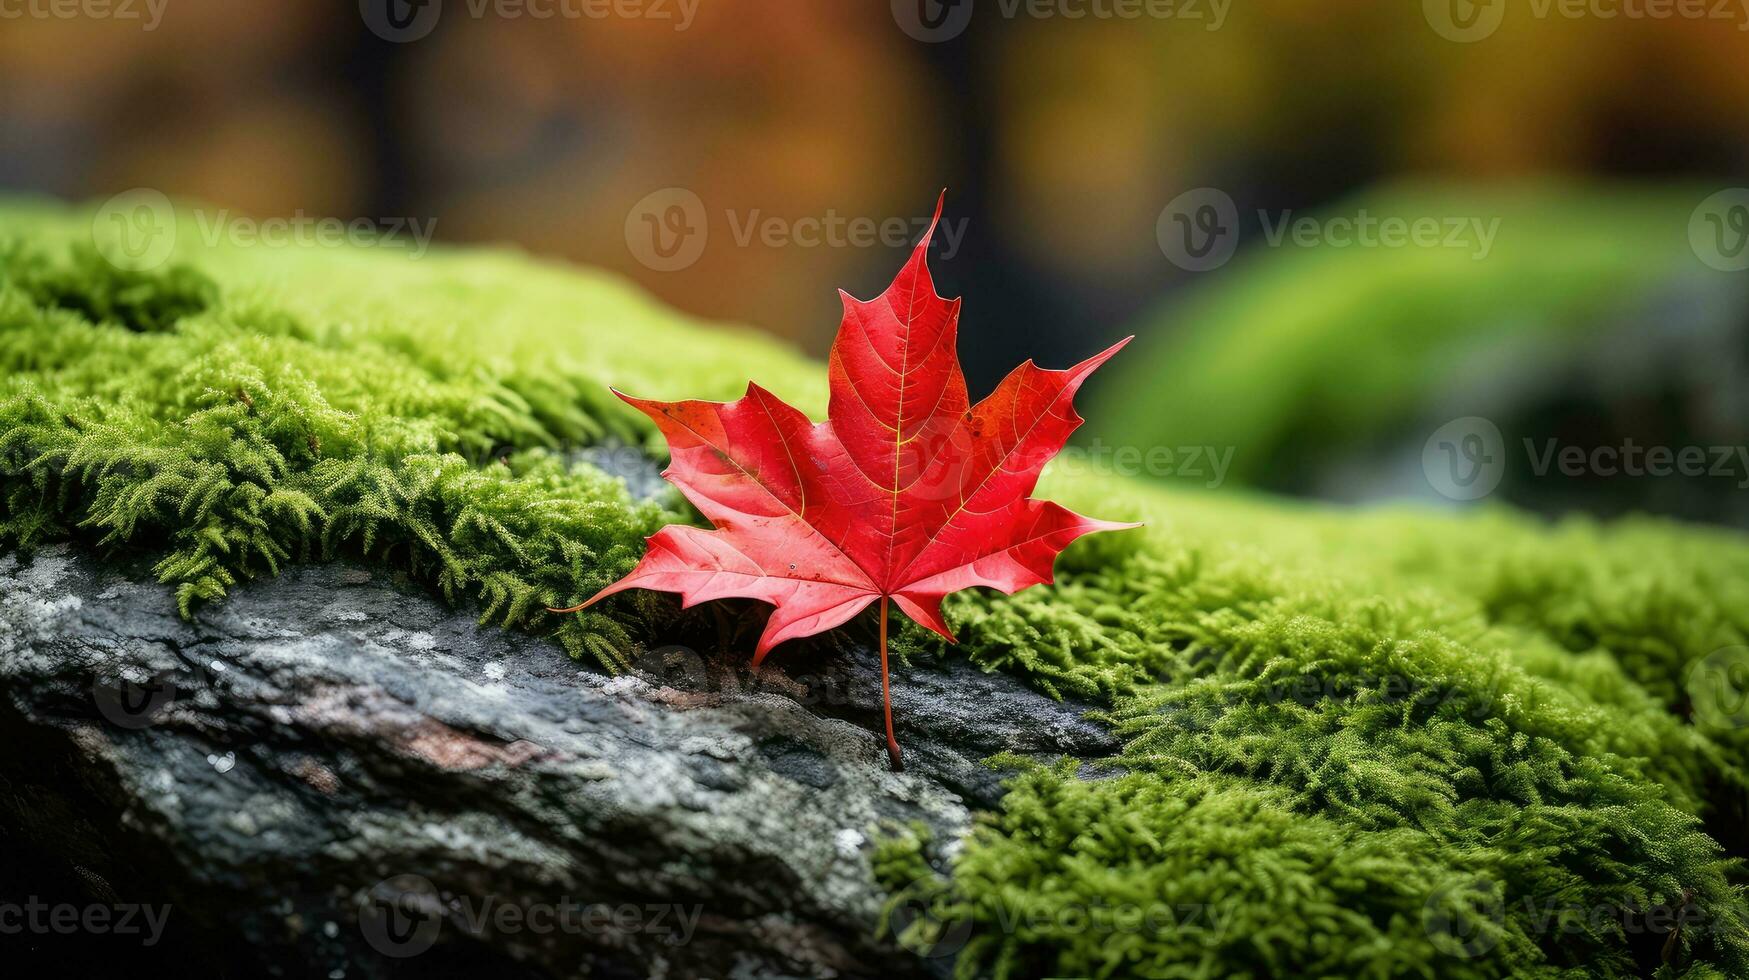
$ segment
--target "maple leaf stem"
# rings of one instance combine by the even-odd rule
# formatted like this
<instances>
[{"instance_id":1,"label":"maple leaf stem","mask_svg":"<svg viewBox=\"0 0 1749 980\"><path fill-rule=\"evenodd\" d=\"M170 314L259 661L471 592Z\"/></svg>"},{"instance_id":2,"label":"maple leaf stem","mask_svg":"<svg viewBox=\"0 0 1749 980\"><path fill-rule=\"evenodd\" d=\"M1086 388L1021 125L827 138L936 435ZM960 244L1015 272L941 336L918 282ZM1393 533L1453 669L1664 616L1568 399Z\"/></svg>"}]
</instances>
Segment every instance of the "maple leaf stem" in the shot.
<instances>
[{"instance_id":1,"label":"maple leaf stem","mask_svg":"<svg viewBox=\"0 0 1749 980\"><path fill-rule=\"evenodd\" d=\"M883 596L881 600L880 613L880 654L882 691L887 741L891 770L895 772L904 772L900 749L894 733L890 695L888 663L888 598Z\"/></svg>"}]
</instances>

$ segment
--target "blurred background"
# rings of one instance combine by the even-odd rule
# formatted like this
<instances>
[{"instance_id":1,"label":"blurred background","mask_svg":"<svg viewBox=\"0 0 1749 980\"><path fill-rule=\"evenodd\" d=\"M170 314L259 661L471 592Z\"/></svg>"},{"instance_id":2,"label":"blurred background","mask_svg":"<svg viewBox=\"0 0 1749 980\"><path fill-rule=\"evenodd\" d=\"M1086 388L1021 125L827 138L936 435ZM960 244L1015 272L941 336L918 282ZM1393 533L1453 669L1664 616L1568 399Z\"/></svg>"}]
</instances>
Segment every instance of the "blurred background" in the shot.
<instances>
[{"instance_id":1,"label":"blurred background","mask_svg":"<svg viewBox=\"0 0 1749 980\"><path fill-rule=\"evenodd\" d=\"M946 186L946 210L933 261L943 293L967 296L960 344L975 394L1025 357L1062 367L1132 332L1141 338L1088 391L1086 459L1148 477L1223 492L1251 488L1344 501L1510 502L1552 514L1649 512L1749 526L1749 257L1749 4L1648 5L1610 0L1563 6L1495 0L953 0L418 0L0 0L0 190L87 200L143 187L251 215L433 222L439 243L499 243L620 273L689 314L755 325L823 353L837 325L839 286L866 297L883 289Z\"/></svg>"}]
</instances>

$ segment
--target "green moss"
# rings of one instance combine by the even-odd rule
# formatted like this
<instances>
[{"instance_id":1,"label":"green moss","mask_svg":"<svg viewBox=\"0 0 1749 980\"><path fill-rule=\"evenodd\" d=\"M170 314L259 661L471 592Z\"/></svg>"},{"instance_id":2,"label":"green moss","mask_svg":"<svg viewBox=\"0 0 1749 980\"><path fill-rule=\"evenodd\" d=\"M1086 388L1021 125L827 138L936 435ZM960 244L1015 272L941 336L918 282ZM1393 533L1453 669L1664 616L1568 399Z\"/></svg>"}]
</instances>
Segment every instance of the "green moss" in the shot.
<instances>
[{"instance_id":1,"label":"green moss","mask_svg":"<svg viewBox=\"0 0 1749 980\"><path fill-rule=\"evenodd\" d=\"M1717 842L1742 842L1746 751L1742 728L1704 728L1686 717L1696 663L1749 637L1749 553L1738 536L1647 521L1600 527L1581 520L1553 527L1504 511L1457 517L1409 510L1351 512L1075 481L1046 482L1045 490L1092 511L1148 520L1146 532L1065 556L1063 585L1003 599L964 595L951 606L956 628L974 660L1111 702L1103 717L1124 740L1113 778L1089 779L1070 768L1031 769L1016 779L1000 813L978 828L954 864L951 883L884 870L902 900L924 895L933 910L913 940L970 923L961 974L1448 976L1643 975L1665 963L1664 933L1646 928L1637 910L1686 906L1691 922L1667 951L1672 967L1746 968L1740 872ZM1082 925L1077 913L1104 903L1181 917L1194 908L1232 924L1218 935L1181 925L1140 932ZM1455 900L1493 916L1456 918Z\"/></svg>"},{"instance_id":2,"label":"green moss","mask_svg":"<svg viewBox=\"0 0 1749 980\"><path fill-rule=\"evenodd\" d=\"M968 592L947 603L964 655L1054 692L1093 697L1125 747L1099 768L1021 766L1001 807L962 842L896 837L876 852L875 872L895 889L894 929L927 953L952 948L961 975L1524 976L1749 973L1741 869L1749 746L1741 729L1691 717L1698 664L1749 639L1749 542L1736 535L1654 521L1548 524L1509 512L1356 511L1156 489L1104 474L1050 473L1041 491L1089 513L1147 521L1145 530L1087 538L1058 562L1059 584L1008 597ZM357 249L203 247L192 223L178 237L180 265L122 274L96 256L83 214L18 204L3 211L18 240L0 252L0 546L25 548L67 538L150 551L186 606L217 599L237 581L342 552L403 570L507 625L555 630L572 651L612 666L674 628L674 604L640 593L555 621L538 607L577 602L630 568L652 529L690 516L672 494L642 503L572 450L617 440L655 450L647 425L605 393L607 384L657 396L732 397L752 377L819 416L825 383L818 366L751 334L701 330L613 282L499 252L435 253L419 261ZM923 655L939 645L908 628L901 645ZM1682 909L1683 930L1640 920Z\"/></svg>"},{"instance_id":3,"label":"green moss","mask_svg":"<svg viewBox=\"0 0 1749 980\"><path fill-rule=\"evenodd\" d=\"M147 272L124 272L103 259L85 221L53 206L9 208L4 227L15 235L0 252L0 546L26 547L76 534L101 545L132 545L158 553L157 574L176 586L184 611L255 575L275 573L286 562L353 552L415 572L453 598L478 598L488 617L507 624L555 628L541 607L579 602L624 572L642 551L642 537L680 516L678 497L634 504L619 484L588 465L568 463L565 450L608 440L647 440L642 420L610 395L608 385L654 395L731 395L737 383L715 364L728 360L778 380L807 374L802 359L749 333L701 333L627 288L503 254L437 256L415 263L389 253L324 249L203 247L199 223L186 215L177 237L180 260ZM633 637L611 617L590 613L557 621L557 635L573 653L621 666ZM661 354L683 348L697 357L681 362Z\"/></svg>"}]
</instances>

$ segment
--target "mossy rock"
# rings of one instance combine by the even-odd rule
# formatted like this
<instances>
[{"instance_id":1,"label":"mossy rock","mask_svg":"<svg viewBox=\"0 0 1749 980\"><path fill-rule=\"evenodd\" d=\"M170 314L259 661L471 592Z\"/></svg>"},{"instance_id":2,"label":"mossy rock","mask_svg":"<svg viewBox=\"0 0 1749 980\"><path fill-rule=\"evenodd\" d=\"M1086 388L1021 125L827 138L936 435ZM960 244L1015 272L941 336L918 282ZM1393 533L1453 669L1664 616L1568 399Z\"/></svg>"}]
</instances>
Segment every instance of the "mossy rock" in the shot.
<instances>
[{"instance_id":1,"label":"mossy rock","mask_svg":"<svg viewBox=\"0 0 1749 980\"><path fill-rule=\"evenodd\" d=\"M946 604L963 656L1052 692L1095 699L1124 749L1102 766L1023 766L998 810L962 841L893 837L874 870L893 886L903 940L970 975L1225 976L1742 976L1749 972L1742 855L1748 744L1733 695L1749 660L1749 540L1732 533L1653 520L1547 522L1509 511L1345 510L1242 496L1213 497L1066 470L1046 474L1040 492L1101 517L1147 521L1146 529L1085 540L1058 561L1058 583L1009 597L968 592ZM417 261L385 249L209 245L185 215L171 263L142 272L116 269L92 240L91 211L17 202L0 211L12 240L0 253L0 547L23 550L62 540L150 555L190 609L248 578L339 556L392 568L508 627L555 632L573 653L617 669L640 647L667 641L686 615L664 596L634 594L555 622L540 607L576 602L626 572L662 523L697 518L672 494L640 500L581 449L611 445L657 449L646 426L607 394L607 385L654 396L733 397L751 377L819 417L824 370L752 332L701 328L615 281L497 251L437 251ZM1224 395L1245 402L1276 397L1273 374L1233 372ZM920 631L904 631L902 649L940 649Z\"/></svg>"}]
</instances>

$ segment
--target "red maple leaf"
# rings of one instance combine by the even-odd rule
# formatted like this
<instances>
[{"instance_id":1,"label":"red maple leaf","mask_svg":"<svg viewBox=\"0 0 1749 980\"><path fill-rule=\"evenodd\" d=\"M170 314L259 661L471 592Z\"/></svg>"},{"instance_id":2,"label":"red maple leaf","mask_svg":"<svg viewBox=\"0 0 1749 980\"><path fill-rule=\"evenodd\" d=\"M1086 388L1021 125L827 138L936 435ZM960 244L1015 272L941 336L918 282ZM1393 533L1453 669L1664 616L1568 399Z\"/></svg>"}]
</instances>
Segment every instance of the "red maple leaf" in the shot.
<instances>
[{"instance_id":1,"label":"red maple leaf","mask_svg":"<svg viewBox=\"0 0 1749 980\"><path fill-rule=\"evenodd\" d=\"M863 302L840 290L845 312L829 358L829 420L817 424L754 383L737 402L655 401L614 393L652 418L666 438L673 462L663 473L716 528L669 525L648 539L646 555L631 573L569 613L631 587L681 593L685 606L725 597L752 597L775 605L753 655L755 667L779 643L836 628L879 599L883 701L891 766L901 769L888 689L886 636L888 599L918 623L953 641L939 608L943 595L982 585L1009 593L1051 581L1055 556L1084 533L1136 526L1084 518L1052 502L1029 499L1041 470L1083 420L1073 410L1072 397L1090 373L1127 343L1127 339L1066 371L1043 370L1026 361L976 406L971 405L955 347L960 302L936 295L925 255L942 207L939 200L933 222L890 287L874 301Z\"/></svg>"}]
</instances>

